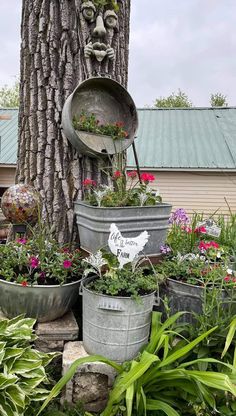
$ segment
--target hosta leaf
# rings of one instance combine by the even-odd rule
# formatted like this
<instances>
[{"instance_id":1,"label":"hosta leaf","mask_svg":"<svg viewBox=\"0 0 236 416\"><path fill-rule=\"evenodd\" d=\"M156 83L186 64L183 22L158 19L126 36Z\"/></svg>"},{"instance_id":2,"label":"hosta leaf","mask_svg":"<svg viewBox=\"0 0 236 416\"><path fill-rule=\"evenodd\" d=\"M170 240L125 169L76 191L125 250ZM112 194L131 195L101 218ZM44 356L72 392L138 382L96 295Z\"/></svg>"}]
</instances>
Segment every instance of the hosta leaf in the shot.
<instances>
[{"instance_id":1,"label":"hosta leaf","mask_svg":"<svg viewBox=\"0 0 236 416\"><path fill-rule=\"evenodd\" d=\"M13 357L19 357L23 354L25 350L24 348L20 348L10 347L11 348L6 348L5 351L5 360L8 359L12 358Z\"/></svg>"},{"instance_id":2,"label":"hosta leaf","mask_svg":"<svg viewBox=\"0 0 236 416\"><path fill-rule=\"evenodd\" d=\"M18 378L17 376L9 374L1 374L0 372L0 390L5 389L5 388L14 384L17 382Z\"/></svg>"},{"instance_id":3,"label":"hosta leaf","mask_svg":"<svg viewBox=\"0 0 236 416\"><path fill-rule=\"evenodd\" d=\"M33 330L33 328L36 322L36 319L30 318L24 318L24 315L20 315L16 317L11 319L8 323L8 326L10 329L23 327L24 325L30 329L31 330Z\"/></svg>"},{"instance_id":4,"label":"hosta leaf","mask_svg":"<svg viewBox=\"0 0 236 416\"><path fill-rule=\"evenodd\" d=\"M20 359L16 361L15 362L12 367L11 372L12 373L18 374L18 373L22 374L28 372L33 372L31 371L41 367L42 363L42 361L40 360L30 360Z\"/></svg>"},{"instance_id":5,"label":"hosta leaf","mask_svg":"<svg viewBox=\"0 0 236 416\"><path fill-rule=\"evenodd\" d=\"M22 380L25 379L38 378L43 377L41 378L46 378L46 373L44 368L42 367L35 369L31 371L25 372L21 374Z\"/></svg>"},{"instance_id":6,"label":"hosta leaf","mask_svg":"<svg viewBox=\"0 0 236 416\"><path fill-rule=\"evenodd\" d=\"M23 409L25 408L25 393L19 388L21 387L14 385L16 386L11 386L6 389L6 394L16 405L17 406Z\"/></svg>"},{"instance_id":7,"label":"hosta leaf","mask_svg":"<svg viewBox=\"0 0 236 416\"><path fill-rule=\"evenodd\" d=\"M164 412L165 415L170 416L181 416L175 409L166 403L162 401L158 400L147 399L147 410L151 410L154 411L159 410L163 412Z\"/></svg>"},{"instance_id":8,"label":"hosta leaf","mask_svg":"<svg viewBox=\"0 0 236 416\"><path fill-rule=\"evenodd\" d=\"M41 378L33 378L25 379L25 381L23 382L19 382L18 384L21 389L27 394L30 395L34 393L34 389L43 381L44 381L44 377L39 377Z\"/></svg>"},{"instance_id":9,"label":"hosta leaf","mask_svg":"<svg viewBox=\"0 0 236 416\"><path fill-rule=\"evenodd\" d=\"M16 414L17 409L14 405L14 402L9 402L5 396L4 395L0 395L0 415L3 416L17 416L19 415L18 411Z\"/></svg>"}]
</instances>

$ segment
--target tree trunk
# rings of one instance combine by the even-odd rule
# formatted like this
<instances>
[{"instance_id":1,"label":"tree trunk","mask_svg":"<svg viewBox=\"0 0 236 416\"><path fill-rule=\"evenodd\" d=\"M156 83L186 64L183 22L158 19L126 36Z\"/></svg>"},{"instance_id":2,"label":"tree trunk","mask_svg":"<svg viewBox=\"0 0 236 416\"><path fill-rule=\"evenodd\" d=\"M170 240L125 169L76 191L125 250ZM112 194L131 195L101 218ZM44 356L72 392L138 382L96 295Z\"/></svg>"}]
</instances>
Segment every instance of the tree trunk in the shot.
<instances>
[{"instance_id":1,"label":"tree trunk","mask_svg":"<svg viewBox=\"0 0 236 416\"><path fill-rule=\"evenodd\" d=\"M92 160L77 153L62 133L61 124L61 116L64 103L68 96L80 82L93 75L109 76L127 87L129 27L130 0L123 0L119 4L118 18L116 27L107 27L105 35L96 29L102 18L106 28L105 18L109 17L109 6L98 10L91 1L83 2L79 0L23 0L21 35L22 35L21 54L21 68L18 163L16 181L32 184L41 194L43 202L43 212L50 225L54 225L57 238L61 242L69 242L75 230L73 223L73 202L78 196L81 190L84 175L89 175L94 178L98 175L99 163L96 159ZM107 54L103 60L99 61L100 52L94 46L91 52L91 43L95 34L103 37L103 44L107 44ZM86 5L91 7L94 11L94 19L88 20Z\"/></svg>"}]
</instances>

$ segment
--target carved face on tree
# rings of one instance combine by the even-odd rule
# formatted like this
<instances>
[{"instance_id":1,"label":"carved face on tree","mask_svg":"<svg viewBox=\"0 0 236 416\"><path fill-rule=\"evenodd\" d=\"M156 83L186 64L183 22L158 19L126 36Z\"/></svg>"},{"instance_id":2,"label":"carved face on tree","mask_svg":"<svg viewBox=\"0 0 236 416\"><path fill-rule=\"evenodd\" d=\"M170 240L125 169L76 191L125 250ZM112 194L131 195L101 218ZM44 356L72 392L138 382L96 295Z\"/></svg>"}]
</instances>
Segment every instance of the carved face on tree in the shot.
<instances>
[{"instance_id":1,"label":"carved face on tree","mask_svg":"<svg viewBox=\"0 0 236 416\"><path fill-rule=\"evenodd\" d=\"M115 55L114 44L114 34L118 31L117 29L118 17L112 5L112 1L100 0L96 0L90 1L91 0L82 2L81 10L83 17L87 24L88 28L88 37L87 42L84 48L84 54L86 59L92 59L100 63L106 58L109 60L113 60Z\"/></svg>"}]
</instances>

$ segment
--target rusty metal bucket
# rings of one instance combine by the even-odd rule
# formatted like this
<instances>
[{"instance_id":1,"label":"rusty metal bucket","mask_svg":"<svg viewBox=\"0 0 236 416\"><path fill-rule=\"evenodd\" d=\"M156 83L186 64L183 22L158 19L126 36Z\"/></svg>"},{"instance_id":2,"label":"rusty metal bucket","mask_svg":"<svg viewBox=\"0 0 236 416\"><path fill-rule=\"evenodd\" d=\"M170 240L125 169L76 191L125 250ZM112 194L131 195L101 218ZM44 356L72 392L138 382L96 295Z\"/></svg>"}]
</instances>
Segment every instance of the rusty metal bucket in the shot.
<instances>
[{"instance_id":1,"label":"rusty metal bucket","mask_svg":"<svg viewBox=\"0 0 236 416\"><path fill-rule=\"evenodd\" d=\"M67 99L64 105L62 115L62 125L64 133L67 138L76 149L80 153L94 157L110 155L124 151L133 143L138 125L138 117L136 108L133 100L126 89L117 82L111 79L102 77L95 77L87 80L78 85L73 92ZM124 129L128 134L127 138L114 140L110 137L83 131L78 131L74 129L72 120L75 115L79 116L83 110L87 114L94 114L101 124L120 122L124 123Z\"/></svg>"}]
</instances>

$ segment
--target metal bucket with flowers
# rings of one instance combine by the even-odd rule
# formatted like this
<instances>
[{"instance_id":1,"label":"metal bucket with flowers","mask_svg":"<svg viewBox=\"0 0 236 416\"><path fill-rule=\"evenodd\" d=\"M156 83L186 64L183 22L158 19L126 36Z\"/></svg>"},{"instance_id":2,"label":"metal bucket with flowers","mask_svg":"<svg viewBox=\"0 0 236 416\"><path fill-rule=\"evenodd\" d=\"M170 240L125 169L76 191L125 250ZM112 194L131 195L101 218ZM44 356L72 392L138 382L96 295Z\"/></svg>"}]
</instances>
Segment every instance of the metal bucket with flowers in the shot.
<instances>
[{"instance_id":1,"label":"metal bucket with flowers","mask_svg":"<svg viewBox=\"0 0 236 416\"><path fill-rule=\"evenodd\" d=\"M88 252L93 253L107 245L108 236L111 223L116 223L123 236L128 237L134 237L146 230L150 236L148 243L145 247L145 255L152 256L160 255L160 248L164 243L167 234L169 217L172 206L167 203L162 203L161 197L158 192L152 190L150 185L155 180L154 176L147 173L143 173L139 176L135 170L127 173L125 167L118 169L114 166L111 175L111 186L98 185L91 179L85 179L83 183L84 187L84 200L75 202L74 206L80 238L81 247Z\"/></svg>"},{"instance_id":2,"label":"metal bucket with flowers","mask_svg":"<svg viewBox=\"0 0 236 416\"><path fill-rule=\"evenodd\" d=\"M173 314L183 310L191 313L183 316L180 320L192 323L199 316L212 314L220 320L221 315L234 315L236 311L236 294L235 290L236 278L236 273L229 267L229 263L232 253L232 248L226 244L225 237L221 235L221 231L217 224L214 225L214 233L218 228L218 236L213 239L213 235L209 234L210 230L202 224L202 215L195 214L190 220L184 209L180 208L171 214L170 220L171 226L167 239L167 244L161 247L161 251L164 256L162 262L155 266L160 278L166 282L161 286L160 295L163 301L168 298L168 307Z\"/></svg>"},{"instance_id":3,"label":"metal bucket with flowers","mask_svg":"<svg viewBox=\"0 0 236 416\"><path fill-rule=\"evenodd\" d=\"M71 250L67 247L62 247L52 238L50 230L41 219L40 197L36 190L31 186L23 184L19 184L11 187L5 192L2 198L2 210L7 219L12 223L15 236L14 240L0 245L0 308L5 315L10 318L23 314L35 318L41 322L52 321L62 316L71 308L78 298L81 275L81 267L82 253L77 250ZM17 238L17 232L22 232L21 236Z\"/></svg>"}]
</instances>

